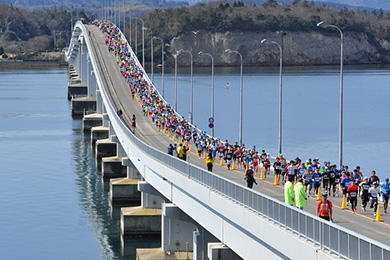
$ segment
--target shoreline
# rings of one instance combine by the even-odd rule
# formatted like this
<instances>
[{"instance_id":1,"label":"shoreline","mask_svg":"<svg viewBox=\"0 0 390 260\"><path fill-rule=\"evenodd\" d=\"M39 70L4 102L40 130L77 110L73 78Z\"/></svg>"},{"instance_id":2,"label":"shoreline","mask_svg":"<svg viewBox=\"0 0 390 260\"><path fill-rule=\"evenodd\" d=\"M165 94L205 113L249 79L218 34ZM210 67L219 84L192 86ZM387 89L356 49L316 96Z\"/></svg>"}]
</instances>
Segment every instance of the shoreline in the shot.
<instances>
[{"instance_id":1,"label":"shoreline","mask_svg":"<svg viewBox=\"0 0 390 260\"><path fill-rule=\"evenodd\" d=\"M0 69L7 68L37 68L56 67L66 67L68 66L68 62L62 61L33 61L13 60L4 60L0 61Z\"/></svg>"}]
</instances>

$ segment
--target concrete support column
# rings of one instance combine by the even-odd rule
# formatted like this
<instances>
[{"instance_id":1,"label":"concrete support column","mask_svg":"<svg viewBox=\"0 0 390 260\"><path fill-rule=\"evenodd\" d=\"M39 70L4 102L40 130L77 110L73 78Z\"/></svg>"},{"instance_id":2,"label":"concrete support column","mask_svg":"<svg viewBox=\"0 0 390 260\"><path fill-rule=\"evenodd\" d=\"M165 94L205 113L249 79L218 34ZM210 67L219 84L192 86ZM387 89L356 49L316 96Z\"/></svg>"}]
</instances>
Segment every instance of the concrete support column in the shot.
<instances>
[{"instance_id":1,"label":"concrete support column","mask_svg":"<svg viewBox=\"0 0 390 260\"><path fill-rule=\"evenodd\" d=\"M109 127L109 118L107 113L103 113L103 127ZM110 132L109 133L110 135Z\"/></svg>"},{"instance_id":2,"label":"concrete support column","mask_svg":"<svg viewBox=\"0 0 390 260\"><path fill-rule=\"evenodd\" d=\"M138 184L138 189L141 193L141 204L142 208L147 209L161 209L161 204L167 202L167 200L163 195L155 189L155 188L145 181L139 181Z\"/></svg>"},{"instance_id":3,"label":"concrete support column","mask_svg":"<svg viewBox=\"0 0 390 260\"><path fill-rule=\"evenodd\" d=\"M81 78L81 83L83 84L87 84L88 70L87 52L87 46L83 43L84 39L83 38L82 43L80 46L81 52L80 68L81 70L79 74Z\"/></svg>"},{"instance_id":4,"label":"concrete support column","mask_svg":"<svg viewBox=\"0 0 390 260\"><path fill-rule=\"evenodd\" d=\"M162 228L161 226L162 233L161 235L162 239L161 243L162 247L162 251L167 252L174 252L176 251L185 252L187 243L188 243L189 251L193 251L193 232L197 230L197 227L193 223L195 222L175 205L171 203L163 203L162 206Z\"/></svg>"},{"instance_id":5,"label":"concrete support column","mask_svg":"<svg viewBox=\"0 0 390 260\"><path fill-rule=\"evenodd\" d=\"M240 257L233 251L228 247L222 243L208 243L208 259L213 260L242 260L242 258Z\"/></svg>"},{"instance_id":6,"label":"concrete support column","mask_svg":"<svg viewBox=\"0 0 390 260\"><path fill-rule=\"evenodd\" d=\"M136 179L140 180L141 178L141 176L139 172L132 162L126 157L127 158L122 158L122 165L126 166L127 168L127 178L130 179Z\"/></svg>"},{"instance_id":7,"label":"concrete support column","mask_svg":"<svg viewBox=\"0 0 390 260\"><path fill-rule=\"evenodd\" d=\"M96 110L98 114L102 114L103 112L103 101L101 95L101 93L99 89L97 89L96 92Z\"/></svg>"},{"instance_id":8,"label":"concrete support column","mask_svg":"<svg viewBox=\"0 0 390 260\"><path fill-rule=\"evenodd\" d=\"M88 63L88 73L87 77L88 93L88 97L96 97L96 92L97 88L96 81L97 83L96 78L94 70L92 68L92 64L89 58Z\"/></svg>"},{"instance_id":9,"label":"concrete support column","mask_svg":"<svg viewBox=\"0 0 390 260\"><path fill-rule=\"evenodd\" d=\"M216 238L210 233L202 227L198 225L198 230L194 231L193 234L193 253L194 259L201 260L208 260L208 244L211 243L217 243L220 241ZM225 258L228 259L230 258Z\"/></svg>"}]
</instances>

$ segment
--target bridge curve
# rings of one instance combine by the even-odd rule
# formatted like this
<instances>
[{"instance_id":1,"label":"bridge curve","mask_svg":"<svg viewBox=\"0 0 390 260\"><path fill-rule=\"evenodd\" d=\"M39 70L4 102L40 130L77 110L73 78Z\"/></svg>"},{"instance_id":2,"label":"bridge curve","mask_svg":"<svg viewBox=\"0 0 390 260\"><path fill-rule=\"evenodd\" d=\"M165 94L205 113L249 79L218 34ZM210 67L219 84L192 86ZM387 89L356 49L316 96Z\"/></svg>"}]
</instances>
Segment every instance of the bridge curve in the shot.
<instances>
[{"instance_id":1,"label":"bridge curve","mask_svg":"<svg viewBox=\"0 0 390 260\"><path fill-rule=\"evenodd\" d=\"M109 53L102 51L106 47L97 28L93 26L86 26L79 21L75 27L67 56L68 60L81 70L89 62L94 75L89 92L90 96L97 96L98 103L101 98L101 112L106 113L110 122L110 126L117 137L126 154L146 181L189 216L237 254L244 259L258 259L259 251L265 259L281 258L286 259L301 259L304 252L304 259L326 259L338 256L354 259L366 259L363 252L369 252L369 258L384 259L390 257L389 247L338 225L321 220L313 215L282 203L277 199L247 188L237 182L207 171L193 163L185 162L160 151L166 147L169 141L158 135L149 122L139 117L136 135L129 129L129 115L141 112L139 107L128 105L126 101L131 102L130 92L119 72L113 59L107 59ZM125 111L124 116L120 117L116 113L120 107ZM205 252L201 255L197 255L195 259L207 259ZM144 73L145 80L152 85L146 73ZM131 51L139 66L142 67L133 52ZM142 128L144 134L138 133L138 127ZM80 57L87 54L87 57Z\"/></svg>"}]
</instances>

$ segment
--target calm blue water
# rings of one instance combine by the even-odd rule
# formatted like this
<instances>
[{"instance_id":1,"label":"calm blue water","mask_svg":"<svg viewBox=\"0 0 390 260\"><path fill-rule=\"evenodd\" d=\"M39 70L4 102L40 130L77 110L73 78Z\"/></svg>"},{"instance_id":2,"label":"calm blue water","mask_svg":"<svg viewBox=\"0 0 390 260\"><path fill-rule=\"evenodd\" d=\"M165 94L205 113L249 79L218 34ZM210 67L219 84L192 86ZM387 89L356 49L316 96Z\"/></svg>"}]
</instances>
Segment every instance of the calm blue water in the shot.
<instances>
[{"instance_id":1,"label":"calm blue water","mask_svg":"<svg viewBox=\"0 0 390 260\"><path fill-rule=\"evenodd\" d=\"M119 205L110 208L107 182L102 182L99 162L95 161L88 134L84 136L81 130L81 120L70 118L70 103L66 99L67 73L65 69L0 70L0 207L0 259L135 259L135 247L159 247L159 240L121 240L119 232ZM326 67L310 68L287 68L284 73L283 152L287 157L319 157L321 161L326 159L336 163L338 156L338 107L339 101L338 68ZM365 173L376 168L381 178L387 175L386 158L390 156L389 120L390 68L354 67L346 69L345 80L345 126L344 161L352 167L359 164ZM246 68L244 82L245 92L244 141L248 147L256 143L258 149L265 149L276 155L278 138L278 70L271 68ZM216 68L215 95L216 135L231 141L238 140L239 68ZM203 129L207 129L207 119L210 114L210 68L195 69L195 123ZM179 70L179 112L187 116L189 109L189 81L188 70ZM173 74L168 69L166 85L166 97L173 105ZM156 72L155 82L159 88L161 82ZM226 83L230 83L230 88L225 90Z\"/></svg>"},{"instance_id":2,"label":"calm blue water","mask_svg":"<svg viewBox=\"0 0 390 260\"><path fill-rule=\"evenodd\" d=\"M67 89L67 69L46 69L44 70L0 70L0 204L1 208L0 221L0 259L135 259L135 248L148 246L159 247L160 241L146 239L141 240L127 239L121 242L120 233L119 215L120 204L110 208L107 182L102 182L100 164L95 161L89 135L84 136L81 130L81 120L70 118L70 102L66 99Z\"/></svg>"},{"instance_id":3,"label":"calm blue water","mask_svg":"<svg viewBox=\"0 0 390 260\"><path fill-rule=\"evenodd\" d=\"M284 67L283 80L283 106L282 151L285 157L293 159L299 156L302 160L318 157L321 162L328 160L338 165L339 147L339 67ZM344 72L344 141L343 164L349 165L350 169L360 165L364 174L370 174L371 170L376 170L380 177L390 176L385 158L390 158L390 118L388 110L390 106L390 66L357 66L346 68ZM264 149L277 156L278 147L279 99L279 68L244 68L244 96L243 141L248 148L255 144L258 150ZM215 135L233 142L239 139L239 104L240 72L239 68L215 68ZM211 68L194 68L194 123L202 129L210 131L208 127L208 119L211 114ZM187 118L190 110L190 79L189 68L178 68L178 111ZM174 70L168 68L165 77L165 95L169 103L174 104ZM155 83L161 91L161 74L159 70L155 74ZM231 87L225 89L227 82Z\"/></svg>"}]
</instances>

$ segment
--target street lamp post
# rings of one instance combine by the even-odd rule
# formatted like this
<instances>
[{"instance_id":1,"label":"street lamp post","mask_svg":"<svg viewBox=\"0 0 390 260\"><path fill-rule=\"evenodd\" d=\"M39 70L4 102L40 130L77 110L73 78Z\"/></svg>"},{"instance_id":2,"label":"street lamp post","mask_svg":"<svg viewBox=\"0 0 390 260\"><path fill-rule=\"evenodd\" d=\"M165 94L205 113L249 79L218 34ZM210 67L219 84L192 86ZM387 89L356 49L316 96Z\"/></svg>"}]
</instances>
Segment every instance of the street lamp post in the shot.
<instances>
[{"instance_id":1,"label":"street lamp post","mask_svg":"<svg viewBox=\"0 0 390 260\"><path fill-rule=\"evenodd\" d=\"M271 43L276 45L279 47L280 55L280 59L279 82L279 146L278 144L279 155L282 154L282 67L283 53L282 48L280 44L274 41L271 41ZM268 41L267 39L263 39L260 43L264 43Z\"/></svg>"},{"instance_id":2,"label":"street lamp post","mask_svg":"<svg viewBox=\"0 0 390 260\"><path fill-rule=\"evenodd\" d=\"M162 58L162 96L164 99L164 43L162 38L154 36L152 39L153 42L153 39L159 39L161 42L161 46L162 50L161 54Z\"/></svg>"},{"instance_id":3,"label":"street lamp post","mask_svg":"<svg viewBox=\"0 0 390 260\"><path fill-rule=\"evenodd\" d=\"M190 59L191 77L191 87L190 104L190 109L189 120L190 124L193 124L193 56L191 52L187 50L180 49L179 52L185 52L189 54L190 55Z\"/></svg>"},{"instance_id":4,"label":"street lamp post","mask_svg":"<svg viewBox=\"0 0 390 260\"><path fill-rule=\"evenodd\" d=\"M239 127L239 140L241 146L242 144L242 131L243 113L243 58L241 54L237 51L233 51L230 49L226 49L225 52L231 53L235 53L239 55L240 57L240 117L239 122L240 120Z\"/></svg>"},{"instance_id":5,"label":"street lamp post","mask_svg":"<svg viewBox=\"0 0 390 260\"><path fill-rule=\"evenodd\" d=\"M174 110L177 111L177 57L179 54L179 52L178 52L176 47L173 45L167 43L166 46L171 47L173 47L175 50L175 56L174 54L175 62L175 95L174 106Z\"/></svg>"},{"instance_id":6,"label":"street lamp post","mask_svg":"<svg viewBox=\"0 0 390 260\"><path fill-rule=\"evenodd\" d=\"M211 59L212 71L211 88L211 117L214 118L214 59L212 55L208 53L206 53L202 51L201 51L197 54L200 55L206 55L210 57ZM214 131L215 127L214 127L212 128L211 129L211 134L213 138L214 136Z\"/></svg>"},{"instance_id":7,"label":"street lamp post","mask_svg":"<svg viewBox=\"0 0 390 260\"><path fill-rule=\"evenodd\" d=\"M151 57L151 80L153 84L154 79L153 60L153 34L151 29L149 28L144 27L143 30L145 30L149 29L151 34L151 55L150 53Z\"/></svg>"},{"instance_id":8,"label":"street lamp post","mask_svg":"<svg viewBox=\"0 0 390 260\"><path fill-rule=\"evenodd\" d=\"M340 168L342 164L343 146L343 38L344 38L342 30L337 26L324 23L324 21L322 21L317 24L318 27L322 25L324 27L329 27L336 28L340 33L340 85L340 106L339 125L339 166Z\"/></svg>"},{"instance_id":9,"label":"street lamp post","mask_svg":"<svg viewBox=\"0 0 390 260\"><path fill-rule=\"evenodd\" d=\"M145 62L144 47L144 28L143 30L144 26L144 20L138 17L136 19L141 21L142 23L142 65L144 70L145 68ZM137 38L137 33L136 35L136 40Z\"/></svg>"}]
</instances>

